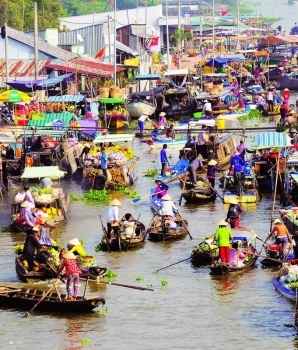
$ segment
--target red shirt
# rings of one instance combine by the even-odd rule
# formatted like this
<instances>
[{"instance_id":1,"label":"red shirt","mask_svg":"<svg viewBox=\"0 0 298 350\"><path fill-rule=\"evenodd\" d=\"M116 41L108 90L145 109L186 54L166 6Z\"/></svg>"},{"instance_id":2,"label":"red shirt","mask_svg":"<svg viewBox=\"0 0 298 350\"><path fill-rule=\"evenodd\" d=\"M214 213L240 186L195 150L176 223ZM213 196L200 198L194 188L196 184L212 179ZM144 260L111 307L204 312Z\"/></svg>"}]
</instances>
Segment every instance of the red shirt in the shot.
<instances>
[{"instance_id":1,"label":"red shirt","mask_svg":"<svg viewBox=\"0 0 298 350\"><path fill-rule=\"evenodd\" d=\"M284 91L282 95L284 100L286 100L290 99L290 92L286 91Z\"/></svg>"},{"instance_id":2,"label":"red shirt","mask_svg":"<svg viewBox=\"0 0 298 350\"><path fill-rule=\"evenodd\" d=\"M66 268L66 272L65 273L66 277L70 275L71 274L76 273L81 274L82 272L79 268L75 259L65 259L64 257L62 264L59 269L59 273L63 270L64 266Z\"/></svg>"}]
</instances>

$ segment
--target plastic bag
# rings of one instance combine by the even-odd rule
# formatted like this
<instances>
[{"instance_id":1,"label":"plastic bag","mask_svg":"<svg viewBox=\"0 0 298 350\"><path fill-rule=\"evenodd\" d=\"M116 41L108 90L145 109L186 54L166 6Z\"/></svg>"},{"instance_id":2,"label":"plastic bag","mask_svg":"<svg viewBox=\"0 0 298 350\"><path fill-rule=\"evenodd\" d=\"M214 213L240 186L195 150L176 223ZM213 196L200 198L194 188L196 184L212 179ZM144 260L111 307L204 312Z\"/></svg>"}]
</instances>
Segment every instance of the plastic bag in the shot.
<instances>
[{"instance_id":1,"label":"plastic bag","mask_svg":"<svg viewBox=\"0 0 298 350\"><path fill-rule=\"evenodd\" d=\"M15 203L22 203L24 200L25 196L25 192L18 192L16 196L15 197Z\"/></svg>"}]
</instances>

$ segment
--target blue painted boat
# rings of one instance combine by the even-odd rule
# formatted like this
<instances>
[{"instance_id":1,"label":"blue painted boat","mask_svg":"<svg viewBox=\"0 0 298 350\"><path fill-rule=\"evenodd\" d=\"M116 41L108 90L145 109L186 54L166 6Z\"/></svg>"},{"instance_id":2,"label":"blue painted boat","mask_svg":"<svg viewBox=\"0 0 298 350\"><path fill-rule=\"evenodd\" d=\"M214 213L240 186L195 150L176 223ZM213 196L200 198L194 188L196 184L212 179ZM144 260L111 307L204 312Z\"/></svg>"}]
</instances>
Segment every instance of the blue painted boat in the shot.
<instances>
[{"instance_id":1,"label":"blue painted boat","mask_svg":"<svg viewBox=\"0 0 298 350\"><path fill-rule=\"evenodd\" d=\"M161 207L161 203L162 199L157 197L158 196L153 196L155 192L155 188L151 188L150 191L150 202L151 206L154 210L155 211L159 211L160 207Z\"/></svg>"},{"instance_id":2,"label":"blue painted boat","mask_svg":"<svg viewBox=\"0 0 298 350\"><path fill-rule=\"evenodd\" d=\"M179 148L183 145L184 146L187 140L187 137L180 137L178 134L175 139L169 138L162 139L156 140L142 140L141 142L149 145L151 149L155 150L159 149L163 149L162 148L165 143L170 148Z\"/></svg>"},{"instance_id":3,"label":"blue painted boat","mask_svg":"<svg viewBox=\"0 0 298 350\"><path fill-rule=\"evenodd\" d=\"M189 160L187 159L180 159L170 170L165 176L158 175L154 177L152 181L159 180L160 180L165 183L171 182L177 180L179 180L180 177L188 171L189 164Z\"/></svg>"},{"instance_id":4,"label":"blue painted boat","mask_svg":"<svg viewBox=\"0 0 298 350\"><path fill-rule=\"evenodd\" d=\"M276 277L272 277L272 282L273 284L280 293L287 298L294 301L296 300L296 291L288 288L284 286L284 285L280 283Z\"/></svg>"}]
</instances>

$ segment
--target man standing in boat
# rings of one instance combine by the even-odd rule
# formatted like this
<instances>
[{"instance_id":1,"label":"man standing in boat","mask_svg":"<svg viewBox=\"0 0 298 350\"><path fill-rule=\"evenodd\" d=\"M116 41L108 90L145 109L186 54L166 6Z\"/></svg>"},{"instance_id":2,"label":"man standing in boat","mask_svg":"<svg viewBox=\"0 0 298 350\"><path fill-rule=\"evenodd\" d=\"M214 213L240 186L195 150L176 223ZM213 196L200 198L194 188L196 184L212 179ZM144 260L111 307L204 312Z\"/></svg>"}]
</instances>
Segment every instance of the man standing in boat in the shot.
<instances>
[{"instance_id":1,"label":"man standing in boat","mask_svg":"<svg viewBox=\"0 0 298 350\"><path fill-rule=\"evenodd\" d=\"M161 172L161 176L164 177L166 174L166 170L167 164L170 168L170 164L168 160L166 151L167 147L167 144L164 144L162 150L160 152L160 159L162 166Z\"/></svg>"},{"instance_id":2,"label":"man standing in boat","mask_svg":"<svg viewBox=\"0 0 298 350\"><path fill-rule=\"evenodd\" d=\"M207 149L208 136L207 133L207 126L205 125L203 125L201 131L198 132L195 142L196 142L196 146L197 154L201 154L204 160L208 158Z\"/></svg>"},{"instance_id":3,"label":"man standing in boat","mask_svg":"<svg viewBox=\"0 0 298 350\"><path fill-rule=\"evenodd\" d=\"M203 164L202 160L202 156L199 154L196 159L191 162L188 168L188 169L190 176L191 182L193 186L196 186L197 182L197 177L196 172L199 167L205 171L207 170Z\"/></svg>"},{"instance_id":4,"label":"man standing in boat","mask_svg":"<svg viewBox=\"0 0 298 350\"><path fill-rule=\"evenodd\" d=\"M150 120L148 115L144 114L142 114L138 119L138 123L140 132L142 135L144 128L144 122L147 120L152 123L152 121Z\"/></svg>"},{"instance_id":5,"label":"man standing in boat","mask_svg":"<svg viewBox=\"0 0 298 350\"><path fill-rule=\"evenodd\" d=\"M212 108L211 104L208 100L204 100L204 104L205 103L203 107L203 114L205 114L206 118L211 119L209 118L213 118Z\"/></svg>"}]
</instances>

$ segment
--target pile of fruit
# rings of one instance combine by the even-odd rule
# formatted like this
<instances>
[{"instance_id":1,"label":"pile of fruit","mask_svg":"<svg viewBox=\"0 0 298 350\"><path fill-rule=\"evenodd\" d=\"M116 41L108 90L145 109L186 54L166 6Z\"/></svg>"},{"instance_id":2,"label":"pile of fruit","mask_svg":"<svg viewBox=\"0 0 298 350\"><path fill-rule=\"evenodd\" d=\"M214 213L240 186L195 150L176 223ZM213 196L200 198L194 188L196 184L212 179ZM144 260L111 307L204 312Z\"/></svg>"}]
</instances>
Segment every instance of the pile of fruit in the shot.
<instances>
[{"instance_id":1,"label":"pile of fruit","mask_svg":"<svg viewBox=\"0 0 298 350\"><path fill-rule=\"evenodd\" d=\"M118 184L123 184L125 185L122 178L120 169L114 168L110 170L110 173L112 177L112 181Z\"/></svg>"},{"instance_id":2,"label":"pile of fruit","mask_svg":"<svg viewBox=\"0 0 298 350\"><path fill-rule=\"evenodd\" d=\"M93 256L79 256L77 259L78 263L88 263L92 264L95 263L95 260Z\"/></svg>"},{"instance_id":3,"label":"pile of fruit","mask_svg":"<svg viewBox=\"0 0 298 350\"><path fill-rule=\"evenodd\" d=\"M120 106L120 105L113 107L113 110L107 110L106 113L106 117L111 116L123 116L128 118L129 114L128 110L123 107Z\"/></svg>"},{"instance_id":4,"label":"pile of fruit","mask_svg":"<svg viewBox=\"0 0 298 350\"><path fill-rule=\"evenodd\" d=\"M102 171L97 169L94 169L92 170L87 174L86 179L88 183L93 183L94 179L95 176L99 174L102 174Z\"/></svg>"},{"instance_id":5,"label":"pile of fruit","mask_svg":"<svg viewBox=\"0 0 298 350\"><path fill-rule=\"evenodd\" d=\"M127 161L134 157L134 151L129 147L122 147L118 145L116 145L114 146L106 147L105 149L107 154L109 158ZM94 157L97 155L96 154L101 150L96 147L94 147L91 151L92 156Z\"/></svg>"}]
</instances>

